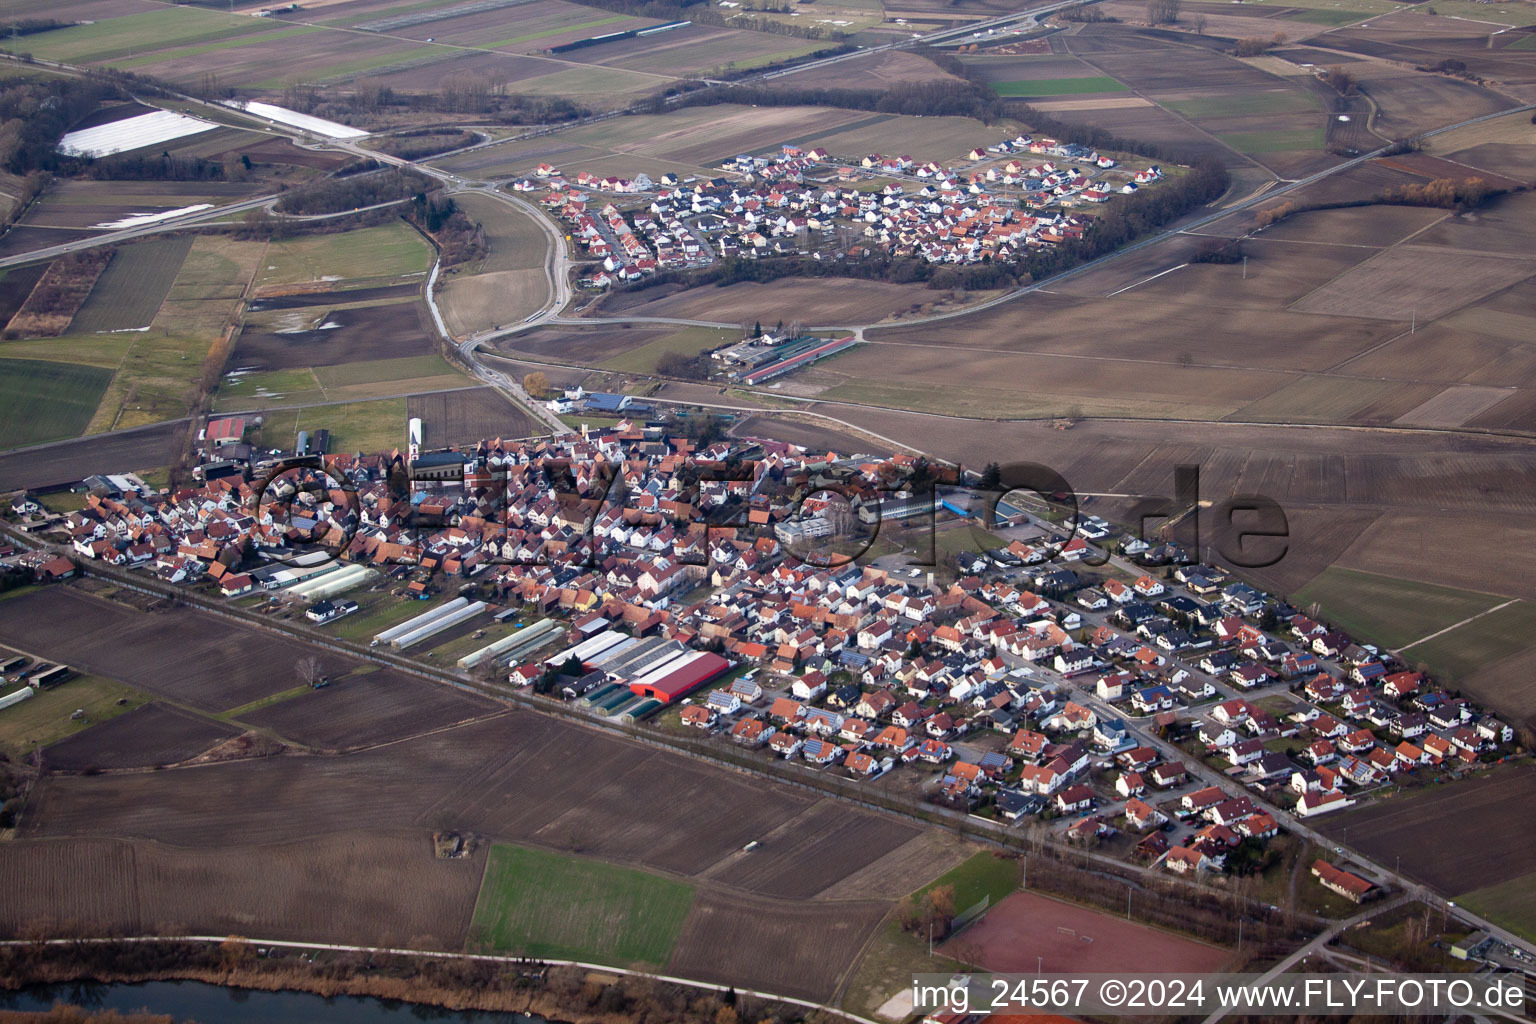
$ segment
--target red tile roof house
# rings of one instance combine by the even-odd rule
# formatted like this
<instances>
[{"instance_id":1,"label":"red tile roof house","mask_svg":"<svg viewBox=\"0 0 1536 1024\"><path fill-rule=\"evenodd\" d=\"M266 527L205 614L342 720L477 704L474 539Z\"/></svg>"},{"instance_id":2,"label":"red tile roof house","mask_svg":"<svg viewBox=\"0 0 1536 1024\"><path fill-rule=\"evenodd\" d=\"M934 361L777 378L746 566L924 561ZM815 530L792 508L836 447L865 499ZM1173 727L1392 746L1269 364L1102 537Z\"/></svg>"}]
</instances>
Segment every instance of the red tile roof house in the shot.
<instances>
[{"instance_id":1,"label":"red tile roof house","mask_svg":"<svg viewBox=\"0 0 1536 1024\"><path fill-rule=\"evenodd\" d=\"M1311 866L1311 872L1323 886L1357 904L1363 902L1375 887L1372 883L1365 879L1339 868L1324 860L1319 859Z\"/></svg>"},{"instance_id":2,"label":"red tile roof house","mask_svg":"<svg viewBox=\"0 0 1536 1024\"><path fill-rule=\"evenodd\" d=\"M1056 810L1061 813L1069 813L1092 808L1095 798L1093 791L1083 784L1075 784L1056 794L1055 799Z\"/></svg>"}]
</instances>

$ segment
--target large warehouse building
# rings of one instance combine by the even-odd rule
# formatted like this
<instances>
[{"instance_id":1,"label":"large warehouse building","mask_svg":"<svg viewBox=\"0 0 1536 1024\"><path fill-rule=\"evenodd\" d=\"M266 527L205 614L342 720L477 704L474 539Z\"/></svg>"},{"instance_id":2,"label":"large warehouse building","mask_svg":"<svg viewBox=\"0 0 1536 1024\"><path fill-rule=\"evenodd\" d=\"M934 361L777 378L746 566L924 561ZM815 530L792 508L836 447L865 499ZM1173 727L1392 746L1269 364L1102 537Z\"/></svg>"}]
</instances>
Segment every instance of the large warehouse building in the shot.
<instances>
[{"instance_id":1,"label":"large warehouse building","mask_svg":"<svg viewBox=\"0 0 1536 1024\"><path fill-rule=\"evenodd\" d=\"M697 652L671 661L656 669L631 680L628 684L631 691L639 696L652 698L667 703L671 703L729 670L731 666L724 658L709 652Z\"/></svg>"}]
</instances>

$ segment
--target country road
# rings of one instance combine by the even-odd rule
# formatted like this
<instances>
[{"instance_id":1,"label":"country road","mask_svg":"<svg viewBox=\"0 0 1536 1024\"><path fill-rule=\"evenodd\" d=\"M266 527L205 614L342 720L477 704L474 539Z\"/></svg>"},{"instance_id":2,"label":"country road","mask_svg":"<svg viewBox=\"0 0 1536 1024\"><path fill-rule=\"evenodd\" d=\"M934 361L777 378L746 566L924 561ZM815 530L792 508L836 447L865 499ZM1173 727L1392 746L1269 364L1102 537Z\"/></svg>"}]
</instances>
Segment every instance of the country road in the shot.
<instances>
[{"instance_id":1,"label":"country road","mask_svg":"<svg viewBox=\"0 0 1536 1024\"><path fill-rule=\"evenodd\" d=\"M564 231L530 203L501 189L496 183L469 179L426 163L389 156L348 141L330 139L317 141L294 128L279 132L310 148L328 148L418 172L440 181L448 194L470 192L491 197L534 219L546 236L545 272L549 294L538 311L519 324L458 338L451 336L433 295L440 268L435 264L426 287L426 299L437 330L479 380L496 389L552 431L564 432L569 428L506 373L486 364L478 349L485 343L547 325L606 323L673 323L692 326L737 326L707 321L645 317L569 318L562 314L571 301L571 255ZM1384 154L1385 147L1302 178L1290 181L1153 233L1120 249L1042 281L1029 284L968 308L903 321L902 326L939 322L970 315L1072 279L1177 236L1359 166ZM156 232L195 226L274 203L276 196L263 196L169 221L116 232L0 260L0 268L81 248L132 239ZM1381 879L1409 893L1423 892L1419 885L1351 850L1350 856L1371 868ZM1284 826L1331 849L1340 846L1278 808L1264 805ZM1524 945L1509 932L1457 906L1450 912L1512 944ZM1513 113L1536 110L1536 104L1525 104L1491 114L1471 118L1425 133L1431 136ZM842 325L834 328L859 333L879 329L879 323ZM1242 793L1233 781L1213 773L1212 783ZM811 409L806 412L866 433L870 432ZM681 405L708 406L709 402L678 400ZM1060 2L1034 9L1036 13L1066 5ZM1005 23L1031 14L1025 12L997 20ZM345 217L357 211L345 211L320 217ZM1144 735L1144 740L1166 748L1160 740ZM251 116L271 132L271 124ZM783 410L753 410L769 415ZM218 108L226 117L232 112L227 108ZM177 97L195 104L193 97ZM1196 773L1211 772L1201 766Z\"/></svg>"}]
</instances>

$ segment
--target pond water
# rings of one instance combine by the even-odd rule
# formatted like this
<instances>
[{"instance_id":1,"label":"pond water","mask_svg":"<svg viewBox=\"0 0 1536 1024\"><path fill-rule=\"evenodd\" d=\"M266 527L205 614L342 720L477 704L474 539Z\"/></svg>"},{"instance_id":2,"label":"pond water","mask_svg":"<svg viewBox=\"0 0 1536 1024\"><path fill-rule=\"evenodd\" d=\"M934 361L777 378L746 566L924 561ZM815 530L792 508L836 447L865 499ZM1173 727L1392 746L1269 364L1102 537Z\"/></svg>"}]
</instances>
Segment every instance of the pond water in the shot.
<instances>
[{"instance_id":1,"label":"pond water","mask_svg":"<svg viewBox=\"0 0 1536 1024\"><path fill-rule=\"evenodd\" d=\"M60 1002L92 1009L113 1009L124 1012L145 1011L203 1024L404 1024L411 1021L462 1022L466 1024L548 1024L542 1018L518 1014L474 1011L456 1011L371 997L340 996L331 998L300 992L273 992L233 988L192 981L164 981L133 984L105 984L83 983L33 987L11 992L0 992L0 1010L45 1010Z\"/></svg>"}]
</instances>

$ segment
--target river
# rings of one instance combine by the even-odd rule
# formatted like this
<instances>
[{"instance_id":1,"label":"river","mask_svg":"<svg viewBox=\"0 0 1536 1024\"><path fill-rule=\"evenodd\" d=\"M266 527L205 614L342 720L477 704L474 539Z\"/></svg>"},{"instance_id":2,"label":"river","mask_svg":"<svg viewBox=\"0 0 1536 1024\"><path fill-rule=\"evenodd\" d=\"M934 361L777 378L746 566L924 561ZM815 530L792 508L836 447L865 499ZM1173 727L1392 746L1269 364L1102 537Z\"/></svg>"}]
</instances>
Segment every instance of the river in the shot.
<instances>
[{"instance_id":1,"label":"river","mask_svg":"<svg viewBox=\"0 0 1536 1024\"><path fill-rule=\"evenodd\" d=\"M151 1012L201 1024L402 1024L412 1020L456 1022L467 1024L546 1024L543 1018L511 1013L451 1010L371 997L338 996L329 998L301 992L276 992L231 988L193 981L164 981L133 984L103 984L81 983L31 987L11 992L0 991L0 1010L45 1010L60 1002L92 1009Z\"/></svg>"}]
</instances>

